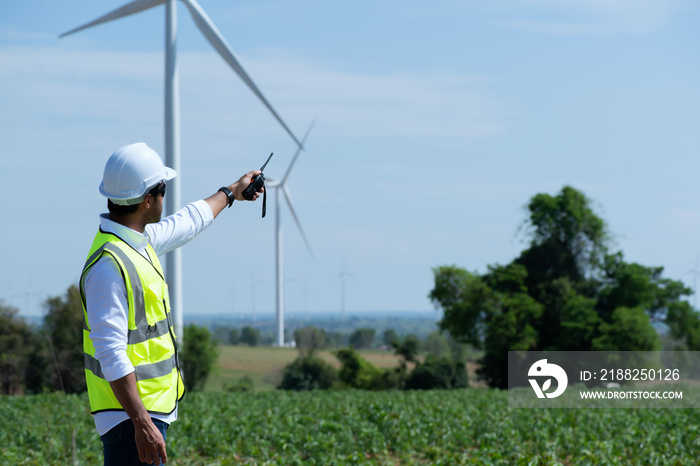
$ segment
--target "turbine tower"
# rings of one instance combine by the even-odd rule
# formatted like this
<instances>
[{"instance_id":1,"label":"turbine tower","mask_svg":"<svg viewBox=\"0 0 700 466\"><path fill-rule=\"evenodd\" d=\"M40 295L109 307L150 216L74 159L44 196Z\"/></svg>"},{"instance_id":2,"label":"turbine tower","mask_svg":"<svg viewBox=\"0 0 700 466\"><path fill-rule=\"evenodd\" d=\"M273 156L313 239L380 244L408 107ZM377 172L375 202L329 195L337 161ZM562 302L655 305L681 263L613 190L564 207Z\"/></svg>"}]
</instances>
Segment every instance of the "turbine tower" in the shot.
<instances>
[{"instance_id":1,"label":"turbine tower","mask_svg":"<svg viewBox=\"0 0 700 466\"><path fill-rule=\"evenodd\" d=\"M60 35L61 38L79 31L164 4L166 5L165 14L166 25L165 42L165 152L166 164L181 174L180 163L180 139L179 84L176 55L177 15L176 0L134 0L92 21ZM303 146L263 95L241 65L227 42L196 0L181 0L185 5L199 30L218 53L268 109L301 150ZM183 338L182 273L181 249L177 248L166 255L166 276L171 293L170 300L175 322L175 331L181 343ZM166 198L166 214L172 214L181 206L180 177L169 182L168 196Z\"/></svg>"},{"instance_id":2,"label":"turbine tower","mask_svg":"<svg viewBox=\"0 0 700 466\"><path fill-rule=\"evenodd\" d=\"M343 259L342 265L341 272L337 278L341 281L341 320L345 320L346 316L345 301L345 277L355 278L351 274L345 271L345 260Z\"/></svg>"},{"instance_id":3,"label":"turbine tower","mask_svg":"<svg viewBox=\"0 0 700 466\"><path fill-rule=\"evenodd\" d=\"M275 241L275 245L276 261L275 265L276 289L276 320L275 343L278 346L284 346L284 306L283 287L284 283L282 259L282 237L281 222L280 218L281 210L280 192L282 192L294 219L310 254L313 257L311 249L292 204L291 195L287 187L286 182L293 167L313 126L314 122L312 122L302 140L284 176L281 181L266 177L265 189L270 188L275 188L275 226L276 230Z\"/></svg>"},{"instance_id":4,"label":"turbine tower","mask_svg":"<svg viewBox=\"0 0 700 466\"><path fill-rule=\"evenodd\" d=\"M695 311L698 309L697 296L698 295L697 288L697 276L700 275L700 252L697 257L696 262L694 268L686 272L684 275L692 274L693 278L693 284L694 306Z\"/></svg>"},{"instance_id":5,"label":"turbine tower","mask_svg":"<svg viewBox=\"0 0 700 466\"><path fill-rule=\"evenodd\" d=\"M257 285L261 284L265 284L264 283L263 281L256 281L254 275L252 278L251 291L252 313L252 322L255 323L257 319L256 302L256 291Z\"/></svg>"},{"instance_id":6,"label":"turbine tower","mask_svg":"<svg viewBox=\"0 0 700 466\"><path fill-rule=\"evenodd\" d=\"M313 294L309 288L309 283L308 278L302 291L304 298L304 310L305 320L308 321L308 296Z\"/></svg>"}]
</instances>

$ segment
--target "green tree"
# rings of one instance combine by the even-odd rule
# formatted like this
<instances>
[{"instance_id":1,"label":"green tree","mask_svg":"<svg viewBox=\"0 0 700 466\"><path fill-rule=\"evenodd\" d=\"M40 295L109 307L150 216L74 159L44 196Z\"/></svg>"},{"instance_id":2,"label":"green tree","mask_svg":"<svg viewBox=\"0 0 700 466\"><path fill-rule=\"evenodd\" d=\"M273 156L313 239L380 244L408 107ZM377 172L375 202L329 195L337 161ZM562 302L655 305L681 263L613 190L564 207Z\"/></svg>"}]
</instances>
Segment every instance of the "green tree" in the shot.
<instances>
[{"instance_id":1,"label":"green tree","mask_svg":"<svg viewBox=\"0 0 700 466\"><path fill-rule=\"evenodd\" d=\"M517 262L524 265L529 273L527 287L534 290L533 284L543 284L564 277L577 284L585 285L585 279L595 273L607 252L607 243L610 236L605 222L594 211L589 200L584 194L566 185L557 196L541 193L532 197L528 205L529 217L524 223L531 240L529 248L523 252Z\"/></svg>"},{"instance_id":2,"label":"green tree","mask_svg":"<svg viewBox=\"0 0 700 466\"><path fill-rule=\"evenodd\" d=\"M395 330L393 329L386 329L383 333L383 344L389 347L393 347L395 342L399 338Z\"/></svg>"},{"instance_id":3,"label":"green tree","mask_svg":"<svg viewBox=\"0 0 700 466\"><path fill-rule=\"evenodd\" d=\"M593 340L592 347L593 351L626 351L632 348L636 351L655 351L660 349L659 337L655 329L649 325L649 317L641 307L630 308L620 307L615 309L609 323L603 322L600 329L599 336Z\"/></svg>"},{"instance_id":4,"label":"green tree","mask_svg":"<svg viewBox=\"0 0 700 466\"><path fill-rule=\"evenodd\" d=\"M402 357L404 364L407 362L415 362L417 358L420 348L420 340L418 336L414 334L406 334L403 339L395 339L393 342L393 346L395 350L395 354Z\"/></svg>"},{"instance_id":5,"label":"green tree","mask_svg":"<svg viewBox=\"0 0 700 466\"><path fill-rule=\"evenodd\" d=\"M51 369L48 371L51 382L54 388L69 393L79 393L87 390L84 369L83 331L84 325L84 315L79 290L76 285L71 285L63 296L49 298L45 304L47 312L44 321L42 332L48 344Z\"/></svg>"},{"instance_id":6,"label":"green tree","mask_svg":"<svg viewBox=\"0 0 700 466\"><path fill-rule=\"evenodd\" d=\"M350 336L349 343L352 348L359 349L368 349L372 347L374 342L375 334L375 329L371 328L359 328L353 332Z\"/></svg>"},{"instance_id":7,"label":"green tree","mask_svg":"<svg viewBox=\"0 0 700 466\"><path fill-rule=\"evenodd\" d=\"M337 331L332 331L327 333L327 337L329 342L329 346L335 347L339 347L347 345L348 335Z\"/></svg>"},{"instance_id":8,"label":"green tree","mask_svg":"<svg viewBox=\"0 0 700 466\"><path fill-rule=\"evenodd\" d=\"M218 355L218 349L216 343L212 338L211 332L206 328L190 324L184 328L184 344L180 353L180 362L186 389L190 391L199 391L203 389L210 374L216 362Z\"/></svg>"},{"instance_id":9,"label":"green tree","mask_svg":"<svg viewBox=\"0 0 700 466\"><path fill-rule=\"evenodd\" d=\"M341 382L347 387L368 390L380 390L388 388L387 384L389 380L382 369L378 368L363 358L351 348L337 350L334 354L342 364L341 368L338 375Z\"/></svg>"},{"instance_id":10,"label":"green tree","mask_svg":"<svg viewBox=\"0 0 700 466\"><path fill-rule=\"evenodd\" d=\"M444 310L440 326L459 341L484 350L479 373L492 386L505 388L507 384L507 352L519 350L647 350L659 348L659 339L652 322L666 322L679 348L700 349L700 319L684 299L691 291L680 282L662 278L663 267L649 267L625 262L621 252L609 252L609 235L605 221L594 212L591 201L581 192L566 186L557 195L537 194L527 204L529 215L523 227L530 239L528 247L509 265L491 265L483 276L454 266L434 267L435 284L429 295L434 304Z\"/></svg>"},{"instance_id":11,"label":"green tree","mask_svg":"<svg viewBox=\"0 0 700 466\"><path fill-rule=\"evenodd\" d=\"M458 341L448 332L446 337L450 350L450 359L455 362L466 363L467 357L467 345Z\"/></svg>"},{"instance_id":12,"label":"green tree","mask_svg":"<svg viewBox=\"0 0 700 466\"><path fill-rule=\"evenodd\" d=\"M329 339L325 331L314 326L306 326L308 327L301 328L294 331L294 338L297 348L301 351L307 351L312 352L316 350L322 349L327 347L329 343Z\"/></svg>"},{"instance_id":13,"label":"green tree","mask_svg":"<svg viewBox=\"0 0 700 466\"><path fill-rule=\"evenodd\" d=\"M691 308L687 302L680 302L673 306L669 306L666 323L669 325L670 335L673 340L671 350L697 351L700 350L700 314Z\"/></svg>"},{"instance_id":14,"label":"green tree","mask_svg":"<svg viewBox=\"0 0 700 466\"><path fill-rule=\"evenodd\" d=\"M447 340L440 331L433 331L427 336L423 345L426 352L436 358L440 358L444 356L448 356L450 353L450 348L449 344Z\"/></svg>"},{"instance_id":15,"label":"green tree","mask_svg":"<svg viewBox=\"0 0 700 466\"><path fill-rule=\"evenodd\" d=\"M303 391L321 389L330 389L338 379L338 373L336 369L324 360L310 353L298 357L291 363L286 366L283 372L283 378L278 388L285 390Z\"/></svg>"},{"instance_id":16,"label":"green tree","mask_svg":"<svg viewBox=\"0 0 700 466\"><path fill-rule=\"evenodd\" d=\"M261 335L259 330L250 326L244 326L241 330L239 341L240 343L249 345L250 346L256 346L260 343Z\"/></svg>"},{"instance_id":17,"label":"green tree","mask_svg":"<svg viewBox=\"0 0 700 466\"><path fill-rule=\"evenodd\" d=\"M234 345L235 345L239 344L241 337L241 330L237 328L231 328L228 335L228 340L229 344Z\"/></svg>"},{"instance_id":18,"label":"green tree","mask_svg":"<svg viewBox=\"0 0 700 466\"><path fill-rule=\"evenodd\" d=\"M533 196L528 205L529 216L525 222L525 229L530 239L530 245L515 262L523 266L527 273L523 284L532 298L543 305L543 313L536 329L538 335L537 348L542 349L560 348L561 339L566 337L562 319L569 299L575 299L579 296L596 299L600 284L601 268L608 253L607 247L610 236L605 221L596 214L589 199L583 193L566 185L556 196L542 193ZM582 350L590 349L583 346Z\"/></svg>"},{"instance_id":19,"label":"green tree","mask_svg":"<svg viewBox=\"0 0 700 466\"><path fill-rule=\"evenodd\" d=\"M429 354L426 358L425 362L418 364L405 380L405 388L409 390L451 389L468 387L468 377L465 365L464 363L454 362L445 357L436 358Z\"/></svg>"},{"instance_id":20,"label":"green tree","mask_svg":"<svg viewBox=\"0 0 700 466\"><path fill-rule=\"evenodd\" d=\"M32 329L22 318L18 317L18 310L14 307L5 305L0 301L0 394L22 394L26 392L39 392L48 381L46 376L47 364L45 347Z\"/></svg>"},{"instance_id":21,"label":"green tree","mask_svg":"<svg viewBox=\"0 0 700 466\"><path fill-rule=\"evenodd\" d=\"M489 307L485 313L484 354L478 373L492 386L503 388L507 387L507 351L526 351L536 347L538 333L536 329L543 315L543 306L529 295L524 284L527 273L522 265L512 264L504 267L496 266L489 267L489 272L485 277L489 298ZM474 340L468 342L474 344Z\"/></svg>"}]
</instances>

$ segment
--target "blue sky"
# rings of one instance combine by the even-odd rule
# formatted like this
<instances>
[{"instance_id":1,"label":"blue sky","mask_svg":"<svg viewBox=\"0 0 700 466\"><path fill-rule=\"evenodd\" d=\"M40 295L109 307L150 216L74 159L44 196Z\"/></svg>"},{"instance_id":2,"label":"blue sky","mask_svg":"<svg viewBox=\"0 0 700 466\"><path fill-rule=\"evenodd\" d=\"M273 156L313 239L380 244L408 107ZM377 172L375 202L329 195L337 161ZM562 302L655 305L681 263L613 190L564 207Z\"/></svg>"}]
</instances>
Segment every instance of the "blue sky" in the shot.
<instances>
[{"instance_id":1,"label":"blue sky","mask_svg":"<svg viewBox=\"0 0 700 466\"><path fill-rule=\"evenodd\" d=\"M287 313L341 315L341 269L352 275L345 280L347 312L433 310L427 296L432 286L432 267L451 263L482 273L488 264L510 262L526 245L517 233L529 198L540 191L555 194L567 183L590 196L627 260L665 268L665 276L694 284L692 270L700 253L700 68L697 56L700 4L688 1L650 0L505 0L500 2L426 1L288 2L199 0L236 53L247 72L299 138L314 117L316 124L288 182L299 217L315 255L310 257L285 205L282 212ZM107 156L124 144L143 140L163 154L164 6L59 39L58 35L123 5L123 1L37 0L0 4L0 250L0 299L36 315L40 300L63 293L77 279L106 203L97 190ZM178 5L178 22L182 155L182 197L185 202L207 197L248 170L259 167L271 151L276 152L265 173L281 178L295 150L288 135L201 36L183 4ZM239 204L223 212L211 228L183 249L185 314L274 312L274 216L260 219L260 204Z\"/></svg>"}]
</instances>

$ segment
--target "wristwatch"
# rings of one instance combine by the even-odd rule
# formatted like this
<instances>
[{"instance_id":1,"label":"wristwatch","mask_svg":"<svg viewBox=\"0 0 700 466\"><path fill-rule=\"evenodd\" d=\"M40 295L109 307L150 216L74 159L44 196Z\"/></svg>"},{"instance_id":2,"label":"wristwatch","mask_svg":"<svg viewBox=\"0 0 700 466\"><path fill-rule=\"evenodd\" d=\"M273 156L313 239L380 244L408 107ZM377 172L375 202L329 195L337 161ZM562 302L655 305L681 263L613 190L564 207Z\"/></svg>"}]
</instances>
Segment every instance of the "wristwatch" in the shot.
<instances>
[{"instance_id":1,"label":"wristwatch","mask_svg":"<svg viewBox=\"0 0 700 466\"><path fill-rule=\"evenodd\" d=\"M233 203L235 199L234 195L230 189L226 187L222 187L217 191L219 192L223 192L228 198L228 208L230 208Z\"/></svg>"}]
</instances>

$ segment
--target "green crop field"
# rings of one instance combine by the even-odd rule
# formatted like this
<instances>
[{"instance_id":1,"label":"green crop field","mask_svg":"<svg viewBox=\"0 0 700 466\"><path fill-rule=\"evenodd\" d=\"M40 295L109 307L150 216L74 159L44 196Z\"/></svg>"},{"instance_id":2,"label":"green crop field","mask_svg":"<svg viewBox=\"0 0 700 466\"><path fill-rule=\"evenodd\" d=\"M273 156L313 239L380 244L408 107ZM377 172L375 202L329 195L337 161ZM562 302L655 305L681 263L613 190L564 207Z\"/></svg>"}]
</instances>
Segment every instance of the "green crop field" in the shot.
<instances>
[{"instance_id":1,"label":"green crop field","mask_svg":"<svg viewBox=\"0 0 700 466\"><path fill-rule=\"evenodd\" d=\"M295 393L272 390L285 364L297 357L294 349L221 347L219 369L204 393L189 393L180 406L179 419L168 431L169 464L180 465L302 465L409 464L560 465L696 465L700 456L700 411L687 409L508 409L507 392L477 388L447 391L365 392L355 390ZM59 393L30 396L0 396L0 465L101 465L101 444L90 415L86 395L76 396ZM220 389L246 374L255 380L255 393L229 393ZM391 353L376 351L362 354L379 367L393 367L398 362ZM335 360L329 352L322 357Z\"/></svg>"},{"instance_id":2,"label":"green crop field","mask_svg":"<svg viewBox=\"0 0 700 466\"><path fill-rule=\"evenodd\" d=\"M348 391L326 392L195 393L187 395L180 408L180 418L168 431L169 464L188 465L271 464L281 465L302 464L429 464L574 465L603 464L696 465L700 451L700 414L695 410L671 409L568 410L508 410L506 392L478 389L450 391L406 392L370 392ZM37 465L100 464L101 446L88 412L86 397L60 394L0 398L0 465L26 464Z\"/></svg>"}]
</instances>

